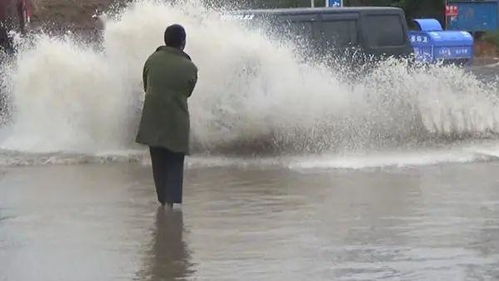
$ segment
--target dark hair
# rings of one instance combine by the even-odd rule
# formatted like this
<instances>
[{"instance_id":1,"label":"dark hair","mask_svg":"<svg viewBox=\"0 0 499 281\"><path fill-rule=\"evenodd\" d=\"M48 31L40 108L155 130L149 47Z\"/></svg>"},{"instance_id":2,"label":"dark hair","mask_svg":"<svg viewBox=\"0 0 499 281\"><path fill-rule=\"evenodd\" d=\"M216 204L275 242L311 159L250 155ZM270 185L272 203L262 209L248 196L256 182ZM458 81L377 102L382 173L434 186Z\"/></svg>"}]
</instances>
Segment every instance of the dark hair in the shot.
<instances>
[{"instance_id":1,"label":"dark hair","mask_svg":"<svg viewBox=\"0 0 499 281\"><path fill-rule=\"evenodd\" d=\"M172 47L178 48L182 47L183 44L186 39L186 34L185 30L181 25L175 24L174 25L168 26L164 34L164 40L166 45Z\"/></svg>"}]
</instances>

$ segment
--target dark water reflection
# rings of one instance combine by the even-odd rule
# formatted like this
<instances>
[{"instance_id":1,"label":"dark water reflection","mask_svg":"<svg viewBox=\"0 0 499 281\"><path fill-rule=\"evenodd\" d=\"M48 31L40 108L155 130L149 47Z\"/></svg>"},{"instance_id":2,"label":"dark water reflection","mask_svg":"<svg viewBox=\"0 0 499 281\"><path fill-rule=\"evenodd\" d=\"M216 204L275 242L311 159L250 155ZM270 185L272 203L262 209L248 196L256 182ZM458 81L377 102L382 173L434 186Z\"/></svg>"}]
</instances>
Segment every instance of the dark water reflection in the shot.
<instances>
[{"instance_id":1,"label":"dark water reflection","mask_svg":"<svg viewBox=\"0 0 499 281\"><path fill-rule=\"evenodd\" d=\"M184 230L183 217L183 212L179 209L170 210L159 207L156 212L155 223L155 228L152 235L151 248L148 252L144 262L143 268L138 274L140 280L149 280L153 281L162 280L182 280L193 273L192 266L189 260L189 251L183 237Z\"/></svg>"}]
</instances>

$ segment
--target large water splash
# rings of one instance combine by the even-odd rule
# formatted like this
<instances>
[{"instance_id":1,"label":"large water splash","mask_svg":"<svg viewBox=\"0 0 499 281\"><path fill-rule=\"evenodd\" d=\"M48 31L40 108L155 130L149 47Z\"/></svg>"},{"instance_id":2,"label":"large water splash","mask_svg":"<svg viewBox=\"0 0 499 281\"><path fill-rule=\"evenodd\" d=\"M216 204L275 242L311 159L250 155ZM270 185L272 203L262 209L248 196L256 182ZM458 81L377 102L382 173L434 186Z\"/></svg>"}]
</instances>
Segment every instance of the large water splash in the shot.
<instances>
[{"instance_id":1,"label":"large water splash","mask_svg":"<svg viewBox=\"0 0 499 281\"><path fill-rule=\"evenodd\" d=\"M235 22L221 20L219 13L191 3L174 6L150 1L139 1L120 12L106 24L102 50L84 46L69 38L58 39L44 35L37 36L32 46L21 51L7 78L13 109L13 120L0 133L0 145L1 149L28 152L71 152L91 154L132 148L142 98L141 73L144 60L160 44L165 26L174 23L184 24L189 34L187 51L201 70L199 83L190 102L193 144L196 151L221 153L266 152L282 153L367 150L393 147L416 146L433 141L472 138L494 137L499 130L499 111L497 82L486 84L476 79L473 75L455 67L436 66L420 68L409 66L407 62L391 60L378 64L360 79L348 80L341 66L331 68L317 62L305 62L297 53L297 46L272 39L260 30L248 29Z\"/></svg>"}]
</instances>

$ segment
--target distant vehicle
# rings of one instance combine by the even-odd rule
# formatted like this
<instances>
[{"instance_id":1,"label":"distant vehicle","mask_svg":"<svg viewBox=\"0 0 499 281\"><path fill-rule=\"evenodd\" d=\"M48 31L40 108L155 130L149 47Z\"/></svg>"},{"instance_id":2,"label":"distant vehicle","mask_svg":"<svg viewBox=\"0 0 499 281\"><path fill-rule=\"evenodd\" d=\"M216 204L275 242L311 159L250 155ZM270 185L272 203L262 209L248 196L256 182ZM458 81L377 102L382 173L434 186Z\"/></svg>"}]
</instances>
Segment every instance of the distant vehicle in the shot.
<instances>
[{"instance_id":1,"label":"distant vehicle","mask_svg":"<svg viewBox=\"0 0 499 281\"><path fill-rule=\"evenodd\" d=\"M312 51L324 54L340 54L345 50L354 48L369 56L378 58L383 57L407 57L414 52L408 37L408 29L404 13L402 9L390 7L350 7L348 8L308 8L236 11L224 16L224 18L251 22L251 25L258 24L267 25L272 32L278 36L283 35Z\"/></svg>"}]
</instances>

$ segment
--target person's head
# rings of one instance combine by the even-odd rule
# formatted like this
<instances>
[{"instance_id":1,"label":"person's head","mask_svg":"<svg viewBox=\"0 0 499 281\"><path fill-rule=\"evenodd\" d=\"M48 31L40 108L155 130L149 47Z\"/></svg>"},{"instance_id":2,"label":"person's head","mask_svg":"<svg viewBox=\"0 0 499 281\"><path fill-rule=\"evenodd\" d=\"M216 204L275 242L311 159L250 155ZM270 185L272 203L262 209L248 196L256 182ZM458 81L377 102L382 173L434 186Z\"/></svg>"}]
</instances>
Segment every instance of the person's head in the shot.
<instances>
[{"instance_id":1,"label":"person's head","mask_svg":"<svg viewBox=\"0 0 499 281\"><path fill-rule=\"evenodd\" d=\"M174 25L168 26L164 34L164 40L166 45L170 47L176 48L182 50L185 48L186 42L186 34L185 30L181 25L175 24Z\"/></svg>"}]
</instances>

